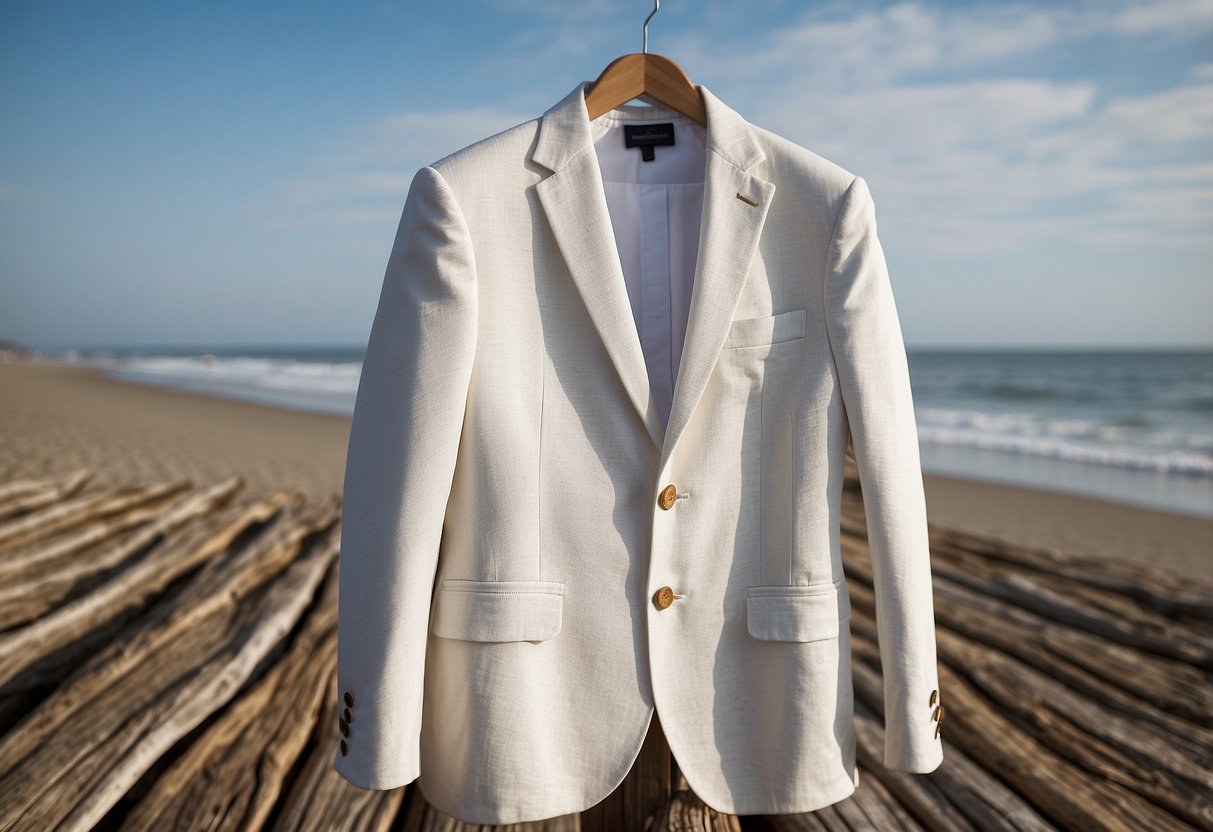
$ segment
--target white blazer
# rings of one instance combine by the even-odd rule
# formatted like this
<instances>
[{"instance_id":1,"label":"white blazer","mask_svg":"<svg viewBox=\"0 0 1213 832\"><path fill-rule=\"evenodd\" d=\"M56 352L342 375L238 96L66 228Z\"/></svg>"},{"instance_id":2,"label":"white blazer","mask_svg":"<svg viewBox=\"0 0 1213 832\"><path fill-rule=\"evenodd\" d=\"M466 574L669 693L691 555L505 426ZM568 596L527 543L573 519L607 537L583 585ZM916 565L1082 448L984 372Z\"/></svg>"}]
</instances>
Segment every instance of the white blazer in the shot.
<instances>
[{"instance_id":1,"label":"white blazer","mask_svg":"<svg viewBox=\"0 0 1213 832\"><path fill-rule=\"evenodd\" d=\"M349 438L341 538L337 694L342 699L334 767L350 784L388 790L414 781L432 806L467 823L507 824L579 812L607 798L633 766L656 708L677 764L695 793L714 809L735 814L806 812L843 800L857 788L847 585L838 541L847 435L853 438L868 526L884 684L885 766L925 774L942 762L933 603L924 494L907 359L866 180L788 140L749 123L702 85L707 130L667 109L625 105L590 123L582 83L544 113L418 169L408 191L370 334ZM623 145L619 120L674 123L675 145L657 145L652 163ZM702 201L674 217L665 184L702 184ZM661 373L675 373L663 418Z\"/></svg>"}]
</instances>

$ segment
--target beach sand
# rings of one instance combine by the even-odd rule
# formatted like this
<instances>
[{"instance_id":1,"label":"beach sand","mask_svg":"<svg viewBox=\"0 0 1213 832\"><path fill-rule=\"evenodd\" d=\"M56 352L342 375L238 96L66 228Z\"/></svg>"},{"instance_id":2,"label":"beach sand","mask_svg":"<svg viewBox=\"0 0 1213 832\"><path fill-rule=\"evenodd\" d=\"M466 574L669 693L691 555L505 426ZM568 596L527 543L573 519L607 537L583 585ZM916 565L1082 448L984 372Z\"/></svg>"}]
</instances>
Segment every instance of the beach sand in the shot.
<instances>
[{"instance_id":1,"label":"beach sand","mask_svg":"<svg viewBox=\"0 0 1213 832\"><path fill-rule=\"evenodd\" d=\"M246 477L248 491L298 490L318 499L341 493L349 418L288 410L116 380L93 368L38 362L0 363L0 483L16 479L63 477L84 466L92 467L98 481L119 484L168 483L182 478L208 485L237 473ZM929 522L1034 546L1053 547L1074 555L1123 559L1160 566L1187 576L1207 577L1213 558L1213 520L1111 503L1097 499L928 474L925 479Z\"/></svg>"}]
</instances>

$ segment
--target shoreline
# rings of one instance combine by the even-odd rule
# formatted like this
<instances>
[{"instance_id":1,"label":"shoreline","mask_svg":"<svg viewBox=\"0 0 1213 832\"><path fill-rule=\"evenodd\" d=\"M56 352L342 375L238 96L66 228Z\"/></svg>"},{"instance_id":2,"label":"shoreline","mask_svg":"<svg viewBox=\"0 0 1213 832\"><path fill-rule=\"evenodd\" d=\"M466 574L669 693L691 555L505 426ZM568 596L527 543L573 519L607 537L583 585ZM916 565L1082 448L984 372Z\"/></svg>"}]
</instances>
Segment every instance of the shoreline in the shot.
<instances>
[{"instance_id":1,"label":"shoreline","mask_svg":"<svg viewBox=\"0 0 1213 832\"><path fill-rule=\"evenodd\" d=\"M151 483L188 478L202 485L241 473L252 491L299 490L318 500L341 493L350 417L294 410L109 378L103 369L62 363L17 361L0 365L0 479L63 477L80 467L91 466L100 480ZM924 472L929 523L1047 548L1054 547L1076 556L1113 558L1162 567L1183 576L1204 577L1213 558L1213 519L1112 502L1091 497Z\"/></svg>"}]
</instances>

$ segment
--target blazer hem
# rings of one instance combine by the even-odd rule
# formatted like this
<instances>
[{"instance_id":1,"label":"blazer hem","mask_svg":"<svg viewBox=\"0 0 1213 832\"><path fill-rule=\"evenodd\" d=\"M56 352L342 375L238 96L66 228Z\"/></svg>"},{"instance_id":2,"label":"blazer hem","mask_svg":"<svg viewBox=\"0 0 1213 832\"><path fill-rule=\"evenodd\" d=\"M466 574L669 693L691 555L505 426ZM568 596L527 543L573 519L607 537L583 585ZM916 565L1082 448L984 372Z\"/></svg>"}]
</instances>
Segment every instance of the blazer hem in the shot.
<instances>
[{"instance_id":1,"label":"blazer hem","mask_svg":"<svg viewBox=\"0 0 1213 832\"><path fill-rule=\"evenodd\" d=\"M494 815L461 814L431 798L423 777L417 779L417 787L429 805L449 816L466 824L502 825L544 820L571 814L578 814L595 806L611 795L623 782L631 771L642 750L656 711L655 707L650 706L634 751L621 771L612 781L608 788L588 802L582 802L579 806L551 808L536 807L532 804L516 803L500 809L504 810Z\"/></svg>"},{"instance_id":2,"label":"blazer hem","mask_svg":"<svg viewBox=\"0 0 1213 832\"><path fill-rule=\"evenodd\" d=\"M697 791L686 777L692 791L708 806L718 812L737 816L799 814L816 811L841 801L853 794L858 787L860 779L858 766L853 766L849 774L829 783L825 787L814 790L801 800L776 806L737 803L729 800L720 801L706 797ZM684 777L687 772L683 769Z\"/></svg>"}]
</instances>

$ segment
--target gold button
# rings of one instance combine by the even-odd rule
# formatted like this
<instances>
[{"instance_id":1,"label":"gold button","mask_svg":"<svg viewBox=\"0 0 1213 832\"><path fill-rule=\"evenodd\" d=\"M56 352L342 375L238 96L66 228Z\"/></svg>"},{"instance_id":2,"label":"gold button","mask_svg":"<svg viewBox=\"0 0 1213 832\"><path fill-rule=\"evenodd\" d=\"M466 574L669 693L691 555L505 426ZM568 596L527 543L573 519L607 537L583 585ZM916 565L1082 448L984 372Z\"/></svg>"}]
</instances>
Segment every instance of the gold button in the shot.
<instances>
[{"instance_id":1,"label":"gold button","mask_svg":"<svg viewBox=\"0 0 1213 832\"><path fill-rule=\"evenodd\" d=\"M340 743L340 752L342 756L346 756L348 752L348 747L346 742L343 738Z\"/></svg>"},{"instance_id":2,"label":"gold button","mask_svg":"<svg viewBox=\"0 0 1213 832\"><path fill-rule=\"evenodd\" d=\"M929 699L929 706L934 705L937 699L938 690L934 689L931 693Z\"/></svg>"},{"instance_id":3,"label":"gold button","mask_svg":"<svg viewBox=\"0 0 1213 832\"><path fill-rule=\"evenodd\" d=\"M352 707L354 703L354 699L352 694L347 690L344 694L344 701L346 705Z\"/></svg>"},{"instance_id":4,"label":"gold button","mask_svg":"<svg viewBox=\"0 0 1213 832\"><path fill-rule=\"evenodd\" d=\"M936 727L934 733L933 738L938 738L939 736L942 723L941 721L936 722Z\"/></svg>"},{"instance_id":5,"label":"gold button","mask_svg":"<svg viewBox=\"0 0 1213 832\"><path fill-rule=\"evenodd\" d=\"M935 710L932 715L930 719L937 720L941 720L943 715L943 708L942 704L936 706Z\"/></svg>"},{"instance_id":6,"label":"gold button","mask_svg":"<svg viewBox=\"0 0 1213 832\"><path fill-rule=\"evenodd\" d=\"M668 510L674 505L677 495L677 490L673 484L669 484L660 492L659 499L659 505L664 510Z\"/></svg>"},{"instance_id":7,"label":"gold button","mask_svg":"<svg viewBox=\"0 0 1213 832\"><path fill-rule=\"evenodd\" d=\"M657 592L654 597L654 601L657 607L661 609L668 608L676 597L672 590L669 586L663 586Z\"/></svg>"}]
</instances>

